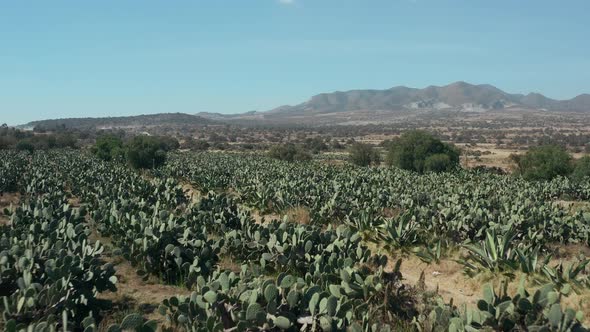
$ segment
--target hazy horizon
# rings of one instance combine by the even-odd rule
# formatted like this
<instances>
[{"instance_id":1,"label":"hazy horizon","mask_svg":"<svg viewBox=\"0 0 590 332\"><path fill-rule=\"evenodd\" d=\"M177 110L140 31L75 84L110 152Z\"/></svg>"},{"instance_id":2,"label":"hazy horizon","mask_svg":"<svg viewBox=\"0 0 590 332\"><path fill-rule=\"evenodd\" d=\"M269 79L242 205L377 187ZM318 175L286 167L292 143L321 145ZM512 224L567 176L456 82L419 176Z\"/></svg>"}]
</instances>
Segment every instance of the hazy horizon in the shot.
<instances>
[{"instance_id":1,"label":"hazy horizon","mask_svg":"<svg viewBox=\"0 0 590 332\"><path fill-rule=\"evenodd\" d=\"M556 2L552 1L492 2L408 0L386 1L319 1L309 0L201 1L170 4L153 1L108 1L97 3L66 1L37 1L0 4L0 36L3 42L0 54L0 121L15 125L48 118L120 116L168 112L196 113L201 112L237 113L268 110L286 104L298 104L319 93L357 89L386 89L400 85L419 88L461 81L477 84L490 84L510 93L538 92L555 99L569 99L583 93L590 93L590 48L586 41L586 17L590 4L586 1Z\"/></svg>"}]
</instances>

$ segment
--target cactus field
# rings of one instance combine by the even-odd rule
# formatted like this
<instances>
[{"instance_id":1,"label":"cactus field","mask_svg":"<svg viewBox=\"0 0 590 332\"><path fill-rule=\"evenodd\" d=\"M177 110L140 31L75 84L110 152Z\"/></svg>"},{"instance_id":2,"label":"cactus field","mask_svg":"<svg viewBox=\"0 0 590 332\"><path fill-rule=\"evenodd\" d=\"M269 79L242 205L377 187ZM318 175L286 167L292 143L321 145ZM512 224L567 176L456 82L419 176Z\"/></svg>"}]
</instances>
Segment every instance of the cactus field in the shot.
<instances>
[{"instance_id":1,"label":"cactus field","mask_svg":"<svg viewBox=\"0 0 590 332\"><path fill-rule=\"evenodd\" d=\"M0 151L0 193L4 196L0 220L0 330L5 331L334 331L372 332L389 331L586 331L590 322L590 211L583 205L590 200L590 180L575 182L559 177L549 182L528 182L519 178L467 170L445 173L418 174L398 169L325 163L317 160L306 163L288 163L252 153L177 152L170 155L164 167L140 173L116 162L104 162L85 152L62 150L29 153L4 150ZM455 282L423 271L446 263L459 267L458 280L478 286L466 301L453 296L453 290L436 286ZM122 292L132 297L140 288L126 289L131 279L146 287L161 285L161 293L142 304L140 298L125 307Z\"/></svg>"}]
</instances>

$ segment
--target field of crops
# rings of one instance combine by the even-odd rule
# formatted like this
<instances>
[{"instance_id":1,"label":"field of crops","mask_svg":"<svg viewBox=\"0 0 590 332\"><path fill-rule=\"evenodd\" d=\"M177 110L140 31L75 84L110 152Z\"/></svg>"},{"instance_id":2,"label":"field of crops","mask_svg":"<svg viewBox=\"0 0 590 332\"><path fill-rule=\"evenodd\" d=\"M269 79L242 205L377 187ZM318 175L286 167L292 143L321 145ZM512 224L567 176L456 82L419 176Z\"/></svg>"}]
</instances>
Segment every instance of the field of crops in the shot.
<instances>
[{"instance_id":1,"label":"field of crops","mask_svg":"<svg viewBox=\"0 0 590 332\"><path fill-rule=\"evenodd\" d=\"M590 243L590 215L584 208L572 209L564 201L581 205L590 199L590 181L574 183L563 177L549 182L529 182L513 177L465 171L422 175L395 169L329 165L323 162L287 163L256 155L221 153L179 153L171 155L164 168L142 174L120 164L104 162L80 151L37 152L33 155L0 150L0 191L4 196L19 192L19 203L4 208L5 223L0 218L0 289L2 317L0 327L7 331L281 331L475 331L480 330L583 331L590 311L590 280L587 254ZM418 258L428 265L451 260L462 267L465 277L482 284L473 303L458 303L443 298L420 282L410 284L401 271L405 261ZM178 292L159 302L127 310L124 315L117 314L118 304L108 297L122 290L121 262L129 263L139 279L173 286ZM285 213L298 209L306 213L305 221ZM563 247L576 248L577 253L560 257Z\"/></svg>"}]
</instances>

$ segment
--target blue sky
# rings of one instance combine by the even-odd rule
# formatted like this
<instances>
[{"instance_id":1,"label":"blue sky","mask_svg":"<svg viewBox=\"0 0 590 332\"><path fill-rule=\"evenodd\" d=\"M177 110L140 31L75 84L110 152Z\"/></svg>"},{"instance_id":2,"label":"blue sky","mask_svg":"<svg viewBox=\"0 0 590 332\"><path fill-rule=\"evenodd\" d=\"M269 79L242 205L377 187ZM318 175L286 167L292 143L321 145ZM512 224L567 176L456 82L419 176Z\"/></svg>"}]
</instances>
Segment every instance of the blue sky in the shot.
<instances>
[{"instance_id":1,"label":"blue sky","mask_svg":"<svg viewBox=\"0 0 590 332\"><path fill-rule=\"evenodd\" d=\"M277 106L302 102L317 93L361 88L384 89L399 85L418 87L447 84L458 80L492 84L509 92L540 92L552 98L570 98L590 90L590 52L588 16L590 12L590 1L498 0L217 0L202 1L174 0L26 1L0 0L0 121L18 125L35 119L90 116L110 116L164 112L196 113L202 111L229 113L271 109Z\"/></svg>"}]
</instances>

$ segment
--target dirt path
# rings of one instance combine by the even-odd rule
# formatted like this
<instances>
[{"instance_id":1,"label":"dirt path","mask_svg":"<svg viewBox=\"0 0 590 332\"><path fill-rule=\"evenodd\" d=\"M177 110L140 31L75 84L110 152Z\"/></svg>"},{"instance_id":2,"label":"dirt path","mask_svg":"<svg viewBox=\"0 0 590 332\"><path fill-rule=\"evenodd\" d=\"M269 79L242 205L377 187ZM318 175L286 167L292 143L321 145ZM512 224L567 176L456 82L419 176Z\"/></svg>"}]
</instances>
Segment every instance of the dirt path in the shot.
<instances>
[{"instance_id":1,"label":"dirt path","mask_svg":"<svg viewBox=\"0 0 590 332\"><path fill-rule=\"evenodd\" d=\"M126 315L134 312L143 314L146 319L158 321L159 331L165 321L165 317L160 315L157 310L163 300L178 295L186 295L191 294L189 290L183 287L179 287L165 284L160 280L152 276L145 280L137 274L137 268L133 267L130 262L126 260L121 256L114 255L113 252L116 248L109 237L100 236L96 229L95 221L91 219L89 213L86 217L87 224L90 229L89 241L92 243L98 241L105 247L101 257L105 264L109 263L113 264L117 281L116 286L118 291L114 292L105 292L98 295L99 299L107 300L112 302L112 308L105 312L103 312L104 318L99 324L98 331L106 331L111 324L120 323ZM75 207L79 206L80 201L77 197L72 197L69 202Z\"/></svg>"},{"instance_id":2,"label":"dirt path","mask_svg":"<svg viewBox=\"0 0 590 332\"><path fill-rule=\"evenodd\" d=\"M92 232L89 238L92 242L99 241L102 243L105 249L101 256L103 262L113 264L117 281L117 292L107 292L99 294L98 298L111 301L113 306L110 311L105 313L105 316L99 327L99 331L106 331L111 324L118 323L128 314L135 312L143 314L146 319L158 321L160 327L165 322L165 318L158 313L157 309L163 300L178 295L189 295L191 291L186 288L163 284L163 282L152 276L145 280L137 275L137 269L130 264L131 263L120 256L116 256L112 254L114 247L109 238L99 236L94 227L92 220L88 223Z\"/></svg>"}]
</instances>

